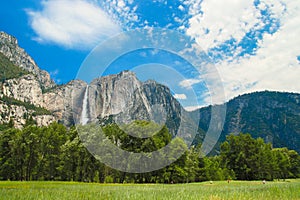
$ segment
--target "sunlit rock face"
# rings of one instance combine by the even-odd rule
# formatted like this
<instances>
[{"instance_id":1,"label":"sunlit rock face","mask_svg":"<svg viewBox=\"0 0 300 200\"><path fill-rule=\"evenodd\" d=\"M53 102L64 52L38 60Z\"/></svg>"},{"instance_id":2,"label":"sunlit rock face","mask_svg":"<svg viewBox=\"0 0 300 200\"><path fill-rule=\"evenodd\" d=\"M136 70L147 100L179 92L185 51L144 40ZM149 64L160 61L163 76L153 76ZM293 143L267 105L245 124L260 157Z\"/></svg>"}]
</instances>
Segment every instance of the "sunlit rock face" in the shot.
<instances>
[{"instance_id":1,"label":"sunlit rock face","mask_svg":"<svg viewBox=\"0 0 300 200\"><path fill-rule=\"evenodd\" d=\"M53 80L51 80L49 73L45 71L40 69L32 58L27 54L25 50L18 46L18 42L16 38L6 33L2 32L0 32L0 52L8 58L12 63L29 72L35 75L38 81L43 88L50 88L54 86L55 86L55 84Z\"/></svg>"},{"instance_id":2,"label":"sunlit rock face","mask_svg":"<svg viewBox=\"0 0 300 200\"><path fill-rule=\"evenodd\" d=\"M88 96L88 112L87 114L92 121L106 119L112 115L114 121L120 124L126 124L136 120L144 120L153 121L160 124L164 124L169 123L171 131L175 133L175 131L178 127L177 123L171 124L171 121L176 121L180 123L180 119L182 108L178 101L172 96L170 90L166 87L154 81L149 81L143 82L139 81L134 73L129 71L124 71L115 75L111 75L95 79L89 85L87 94Z\"/></svg>"}]
</instances>

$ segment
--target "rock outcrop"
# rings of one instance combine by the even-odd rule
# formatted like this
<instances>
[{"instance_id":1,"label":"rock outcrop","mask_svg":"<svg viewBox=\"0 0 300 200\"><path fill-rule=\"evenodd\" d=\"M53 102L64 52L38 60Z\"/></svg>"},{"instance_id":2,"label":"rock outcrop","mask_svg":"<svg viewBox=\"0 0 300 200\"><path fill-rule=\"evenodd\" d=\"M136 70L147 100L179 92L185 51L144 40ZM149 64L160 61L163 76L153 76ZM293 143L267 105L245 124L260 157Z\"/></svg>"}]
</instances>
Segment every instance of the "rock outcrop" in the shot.
<instances>
[{"instance_id":1,"label":"rock outcrop","mask_svg":"<svg viewBox=\"0 0 300 200\"><path fill-rule=\"evenodd\" d=\"M58 121L66 125L67 126L73 125L74 121L73 117L74 113L81 113L83 96L87 85L88 84L83 81L79 80L74 80L65 85L59 86L55 88L44 94L43 95L43 100L45 108L52 112L55 117L56 117Z\"/></svg>"},{"instance_id":2,"label":"rock outcrop","mask_svg":"<svg viewBox=\"0 0 300 200\"><path fill-rule=\"evenodd\" d=\"M38 81L34 75L33 74L29 74L23 76L19 78L7 80L3 83L2 87L3 95L12 98L19 100L23 102L27 102L37 106L44 107L44 101L41 87Z\"/></svg>"},{"instance_id":3,"label":"rock outcrop","mask_svg":"<svg viewBox=\"0 0 300 200\"><path fill-rule=\"evenodd\" d=\"M87 114L91 121L95 121L109 118L113 118L113 121L120 124L127 124L135 120L149 120L159 124L166 124L174 135L180 126L181 115L185 112L178 101L173 96L168 88L154 81L149 81L143 82L139 81L134 73L129 71L124 71L115 75L111 75L95 79L89 85L87 95L88 93L88 112ZM80 123L81 112L75 112L75 120ZM78 102L75 98L74 100Z\"/></svg>"},{"instance_id":4,"label":"rock outcrop","mask_svg":"<svg viewBox=\"0 0 300 200\"><path fill-rule=\"evenodd\" d=\"M83 116L90 121L104 123L109 123L113 121L120 124L129 123L135 120L150 120L156 123L166 125L174 136L179 132L183 132L188 140L193 140L195 127L199 131L194 141L195 145L201 143L209 127L212 106L206 107L190 113L184 110L180 104L172 95L169 88L151 80L144 82L139 81L133 72L125 71L118 74L94 79L89 85L85 82L80 80L73 80L67 84L58 86L51 80L48 73L38 68L34 61L23 49L19 47L16 38L0 31L0 52L11 61L2 62L11 69L12 63L29 72L18 76L13 76L9 79L0 79L0 124L9 123L12 119L16 127L22 128L30 117L40 126L46 126L55 121L71 126L75 123L82 123ZM270 142L276 147L286 147L300 151L300 94L272 92L257 92L234 98L227 103L227 112L225 124L219 141L224 141L226 136L231 133L236 134L240 132L249 133L254 137L263 137L266 142ZM0 74L5 76L5 71Z\"/></svg>"},{"instance_id":5,"label":"rock outcrop","mask_svg":"<svg viewBox=\"0 0 300 200\"><path fill-rule=\"evenodd\" d=\"M55 84L53 80L51 80L49 73L45 71L40 69L31 57L27 54L25 50L18 46L18 42L16 38L4 32L0 32L0 52L4 54L12 63L29 72L37 76L37 79L42 87L45 88L50 88L54 86L55 86Z\"/></svg>"},{"instance_id":6,"label":"rock outcrop","mask_svg":"<svg viewBox=\"0 0 300 200\"><path fill-rule=\"evenodd\" d=\"M39 68L31 57L19 46L16 38L3 32L0 32L0 53L4 55L9 61L2 63L3 65L19 67L25 71L29 72L28 74L14 78L1 80L0 87L0 109L1 111L0 124L7 123L11 120L14 122L15 127L21 128L26 124L26 120L30 117L40 126L46 126L55 121L57 121L57 118L45 109L46 103L44 97L43 90L49 89L56 86L53 80L51 80L49 73ZM5 71L1 71L2 75L5 77Z\"/></svg>"},{"instance_id":7,"label":"rock outcrop","mask_svg":"<svg viewBox=\"0 0 300 200\"><path fill-rule=\"evenodd\" d=\"M160 123L164 121L170 122L174 120L179 123L181 114L182 107L171 94L168 88L153 81L149 81L144 83L139 81L133 72L125 71L120 74L97 78L90 83L90 87L86 93L87 83L79 80L74 80L65 85L57 86L50 78L49 74L39 68L31 57L21 48L18 45L17 39L3 32L0 32L0 52L10 60L15 65L31 73L16 78L5 80L1 84L1 95L13 99L47 109L52 113L52 117L45 117L37 118L40 124L48 124L47 120L53 121L53 117L58 121L68 126L74 124L74 120L79 123L82 115L84 95L88 93L88 117L92 120L101 120L111 116L118 122L127 123L138 119L151 120ZM10 109L9 113L6 118L0 119L0 123L5 123L9 118L13 118L18 127L25 123L25 119L22 119L22 115L32 114L32 112L27 110L27 113L25 107L14 105L13 107L6 105L5 109ZM174 130L179 127L173 124ZM19 109L17 113L16 109Z\"/></svg>"},{"instance_id":8,"label":"rock outcrop","mask_svg":"<svg viewBox=\"0 0 300 200\"><path fill-rule=\"evenodd\" d=\"M27 109L23 106L15 105L8 105L0 100L0 108L1 112L0 117L0 124L7 123L11 120L13 120L15 128L22 128L26 124L26 120L31 116L33 115L34 111L29 109ZM55 117L51 115L36 115L38 116L33 116L32 119L35 120L38 126L47 126L56 121Z\"/></svg>"}]
</instances>

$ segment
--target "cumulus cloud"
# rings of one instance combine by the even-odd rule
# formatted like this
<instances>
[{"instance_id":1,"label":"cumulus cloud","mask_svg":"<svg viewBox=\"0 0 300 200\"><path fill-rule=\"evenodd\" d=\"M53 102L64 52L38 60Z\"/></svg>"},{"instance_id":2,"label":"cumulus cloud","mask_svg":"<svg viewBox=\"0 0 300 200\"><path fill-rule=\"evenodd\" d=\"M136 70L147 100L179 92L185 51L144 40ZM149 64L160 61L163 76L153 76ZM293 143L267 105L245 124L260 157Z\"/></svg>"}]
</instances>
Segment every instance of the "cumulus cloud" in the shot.
<instances>
[{"instance_id":1,"label":"cumulus cloud","mask_svg":"<svg viewBox=\"0 0 300 200\"><path fill-rule=\"evenodd\" d=\"M201 82L201 80L199 79L186 79L184 80L179 83L179 87L180 86L187 89L192 89L192 87L193 85Z\"/></svg>"},{"instance_id":2,"label":"cumulus cloud","mask_svg":"<svg viewBox=\"0 0 300 200\"><path fill-rule=\"evenodd\" d=\"M299 82L300 72L300 65L297 59L297 55L300 50L300 38L296 36L300 34L300 16L299 3L294 1L287 1L286 4L288 11L281 19L281 25L280 30L272 35L264 35L264 37L260 43L256 55L248 58L241 58L240 60L230 63L225 61L217 65L224 82L226 93L229 98L242 93L265 90L269 90L293 92L300 92L300 86Z\"/></svg>"},{"instance_id":3,"label":"cumulus cloud","mask_svg":"<svg viewBox=\"0 0 300 200\"><path fill-rule=\"evenodd\" d=\"M54 43L68 48L83 49L89 49L94 47L99 42L121 31L120 26L115 22L97 5L89 1L79 0L48 0L42 2L42 10L27 10L27 13L30 19L30 24L36 35L35 40L42 43Z\"/></svg>"},{"instance_id":4,"label":"cumulus cloud","mask_svg":"<svg viewBox=\"0 0 300 200\"><path fill-rule=\"evenodd\" d=\"M191 7L193 9L189 12L195 13L197 9L199 14L194 14L192 18L189 21L190 26L187 30L187 34L195 38L201 45L204 50L217 46L230 39L233 38L239 41L244 37L246 32L247 32L257 24L260 23L259 16L260 18L260 11L255 8L252 1L246 0L226 0L222 1L216 0L204 0L201 4L197 4Z\"/></svg>"},{"instance_id":5,"label":"cumulus cloud","mask_svg":"<svg viewBox=\"0 0 300 200\"><path fill-rule=\"evenodd\" d=\"M187 96L184 94L174 94L174 98L178 99L183 100L187 99Z\"/></svg>"},{"instance_id":6,"label":"cumulus cloud","mask_svg":"<svg viewBox=\"0 0 300 200\"><path fill-rule=\"evenodd\" d=\"M258 29L270 21L264 21L261 11L268 9L269 18L279 19L279 28L274 32L264 32L261 29L261 37L254 35L250 36L257 39L257 46L253 55L238 56L233 59L227 59L221 60L215 64L223 82L227 99L231 99L235 96L245 93L267 90L293 92L300 92L300 86L299 82L300 72L300 64L297 58L300 51L300 38L297 36L300 35L300 2L292 0L280 0L276 1L268 0L261 1L257 9L255 8L254 1L243 0L239 1L233 0L225 0L221 2L214 0L204 0L202 3L196 3L190 7L190 13L194 15L189 21L190 26L186 31L188 35L192 36L203 49L207 52L212 48L220 46L230 39L240 41L247 36L245 34L254 29ZM231 50L237 52L231 52L234 56L238 54L242 47ZM199 14L199 10L204 11Z\"/></svg>"}]
</instances>

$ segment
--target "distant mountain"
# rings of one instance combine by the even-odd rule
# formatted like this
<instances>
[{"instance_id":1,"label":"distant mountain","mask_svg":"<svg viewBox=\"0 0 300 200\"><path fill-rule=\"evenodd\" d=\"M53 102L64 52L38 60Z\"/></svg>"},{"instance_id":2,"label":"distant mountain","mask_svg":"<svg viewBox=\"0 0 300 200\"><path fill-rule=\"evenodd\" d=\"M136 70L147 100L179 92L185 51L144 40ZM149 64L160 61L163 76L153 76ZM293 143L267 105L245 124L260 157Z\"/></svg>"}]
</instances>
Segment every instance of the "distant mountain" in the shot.
<instances>
[{"instance_id":1,"label":"distant mountain","mask_svg":"<svg viewBox=\"0 0 300 200\"><path fill-rule=\"evenodd\" d=\"M102 123L116 122L121 123L129 123L133 120L138 119L151 120L157 123L165 123L174 136L179 132L186 133L185 137L190 140L194 139L194 144L201 143L209 126L212 105L192 112L185 111L180 104L172 95L169 88L154 81L140 82L132 71L124 71L118 74L97 78L89 84L81 80L74 80L64 85L56 85L50 78L49 74L38 67L33 60L23 49L19 47L16 39L6 33L0 32L0 117L0 127L12 121L16 127L22 128L31 117L39 126L47 126L55 120L69 127L75 123L85 123L89 121L96 121ZM226 136L231 133L249 133L255 137L262 137L267 142L271 142L274 147L286 147L300 151L300 94L273 92L266 91L243 95L230 100L227 104L227 113L224 127L218 143L224 141ZM195 138L192 134L194 127L198 128L198 133ZM216 148L214 153L218 153Z\"/></svg>"},{"instance_id":2,"label":"distant mountain","mask_svg":"<svg viewBox=\"0 0 300 200\"><path fill-rule=\"evenodd\" d=\"M117 122L126 123L136 119L153 120L161 123L165 121L171 131L174 135L179 128L180 121L185 112L177 100L171 94L170 89L153 81L141 82L137 79L134 73L127 71L121 72L120 74L97 78L91 82L88 88L86 82L79 80L74 80L64 85L59 86L54 83L47 72L40 70L31 57L23 49L19 47L16 38L0 31L0 63L2 67L0 74L2 78L0 94L0 107L3 107L0 119L0 123L7 123L12 119L17 127L21 127L25 125L26 121L22 116L31 117L34 112L28 110L28 106L21 105L20 102L42 108L50 112L52 117L48 122L41 123L44 125L51 123L54 119L68 126L72 126L75 122L81 123L84 95L88 93L88 114L87 118L91 121L95 120L104 121L108 119L112 119ZM19 102L18 105L11 106L12 102ZM164 111L163 119L159 115ZM4 99L11 99L11 101L4 101Z\"/></svg>"},{"instance_id":3,"label":"distant mountain","mask_svg":"<svg viewBox=\"0 0 300 200\"><path fill-rule=\"evenodd\" d=\"M261 137L266 141L272 143L274 147L288 147L289 149L293 149L300 152L300 94L264 91L265 92L258 92L242 95L230 100L227 104L227 113L224 127L219 142L224 141L226 136L231 133L236 134L241 132L246 133L250 133L254 138ZM201 108L200 110L194 111L194 114L200 113L200 120L199 127L206 131L208 127L210 116L211 106L209 107ZM200 143L204 136L203 133L197 135L196 139L194 142L195 144Z\"/></svg>"},{"instance_id":4,"label":"distant mountain","mask_svg":"<svg viewBox=\"0 0 300 200\"><path fill-rule=\"evenodd\" d=\"M86 116L84 118L88 121L100 121L104 122L108 120L121 124L127 124L135 120L142 120L153 121L158 124L165 123L174 136L179 128L182 116L187 114L180 104L172 95L169 88L156 82L151 80L144 82L139 81L134 73L129 71L124 71L118 74L101 77L93 80L86 89L85 95L87 95L87 98L75 99L73 98L75 105L82 99L88 101L84 104L82 101L81 104L87 106L87 111L85 111ZM74 111L75 121L81 122L84 108Z\"/></svg>"}]
</instances>

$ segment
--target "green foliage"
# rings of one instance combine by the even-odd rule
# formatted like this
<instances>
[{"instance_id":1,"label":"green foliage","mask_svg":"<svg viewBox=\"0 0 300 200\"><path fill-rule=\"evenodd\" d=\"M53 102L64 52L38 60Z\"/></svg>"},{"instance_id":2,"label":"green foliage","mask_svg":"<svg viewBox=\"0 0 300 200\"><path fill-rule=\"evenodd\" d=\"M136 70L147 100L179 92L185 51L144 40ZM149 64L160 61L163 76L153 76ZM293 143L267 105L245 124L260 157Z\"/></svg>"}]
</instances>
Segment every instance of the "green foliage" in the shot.
<instances>
[{"instance_id":1,"label":"green foliage","mask_svg":"<svg viewBox=\"0 0 300 200\"><path fill-rule=\"evenodd\" d=\"M0 124L0 131L3 131L9 129L9 128L13 128L14 127L14 123L13 119L9 119L11 120L7 123Z\"/></svg>"},{"instance_id":2,"label":"green foliage","mask_svg":"<svg viewBox=\"0 0 300 200\"><path fill-rule=\"evenodd\" d=\"M3 97L0 97L0 101L3 101L5 104L10 105L23 106L28 110L32 110L35 112L31 114L34 116L43 115L51 115L51 112L46 109L42 107L38 107L30 103L17 100L13 98L5 96L1 96Z\"/></svg>"},{"instance_id":3,"label":"green foliage","mask_svg":"<svg viewBox=\"0 0 300 200\"><path fill-rule=\"evenodd\" d=\"M8 79L11 79L20 77L29 73L30 72L28 72L24 70L19 67L15 66L9 59L0 52L0 82L3 82Z\"/></svg>"},{"instance_id":4,"label":"green foliage","mask_svg":"<svg viewBox=\"0 0 300 200\"><path fill-rule=\"evenodd\" d=\"M64 87L66 85L64 84L58 84L52 87L48 88L46 88L42 87L42 92L43 94L51 92Z\"/></svg>"},{"instance_id":5,"label":"green foliage","mask_svg":"<svg viewBox=\"0 0 300 200\"><path fill-rule=\"evenodd\" d=\"M240 134L238 135L229 135L226 140L221 146L221 155L220 155L224 168L234 171L236 178L240 180L260 180L264 179L268 180L292 178L299 177L297 170L299 169L300 163L299 161L300 157L295 151L290 151L286 148L278 149L272 149L270 144L265 144L261 138L256 139L252 138L250 134ZM293 164L291 164L291 160L293 160Z\"/></svg>"},{"instance_id":6,"label":"green foliage","mask_svg":"<svg viewBox=\"0 0 300 200\"><path fill-rule=\"evenodd\" d=\"M124 125L120 127L115 124L110 124L104 127L103 128L104 134L116 145L121 144L120 147L125 150L138 153L141 152L150 152L155 151L167 145L171 140L171 135L168 130L166 126L161 127L158 125L151 122L141 121L135 121L127 125ZM143 138L137 137L127 134L129 132L133 134L138 136L143 130L143 134L147 131L146 135L153 136L151 137Z\"/></svg>"},{"instance_id":7,"label":"green foliage","mask_svg":"<svg viewBox=\"0 0 300 200\"><path fill-rule=\"evenodd\" d=\"M54 123L47 127L38 127L29 123L24 129L20 130L12 128L13 124L8 128L0 133L0 180L24 180L28 181L35 180L79 181L84 182L119 183L182 183L217 180L236 179L244 179L251 180L256 179L265 180L294 178L299 177L300 161L300 157L297 152L286 148L278 149L272 149L270 145L264 143L262 139L254 139L248 134L241 134L237 136L231 135L227 137L227 141L222 144L220 156L208 157L200 157L201 153L200 148L194 147L188 149L184 141L178 138L172 138L166 127L161 128L158 132L154 132L152 137L142 139L133 137L126 134L115 124L105 125L102 129L105 135L102 139L109 140L114 144L127 151L138 152L148 152L160 149L168 144L173 144L167 156L171 157L178 152L184 151L185 153L178 159L168 166L153 172L135 174L117 171L106 166L94 158L80 141L85 137L97 142L99 138L95 137L92 130L96 127L89 125L82 127L91 131L84 133L79 137L75 128L66 129L62 124ZM136 122L134 126L138 124L147 126L151 123L145 122Z\"/></svg>"},{"instance_id":8,"label":"green foliage","mask_svg":"<svg viewBox=\"0 0 300 200\"><path fill-rule=\"evenodd\" d=\"M202 161L204 165L203 168L200 169L200 176L199 176L201 181L207 181L211 180L215 181L218 180L233 179L226 176L227 174L225 173L226 169L227 168L223 169L221 166L220 159L221 158L216 156L214 157L209 157L211 158L206 157L202 158Z\"/></svg>"}]
</instances>

